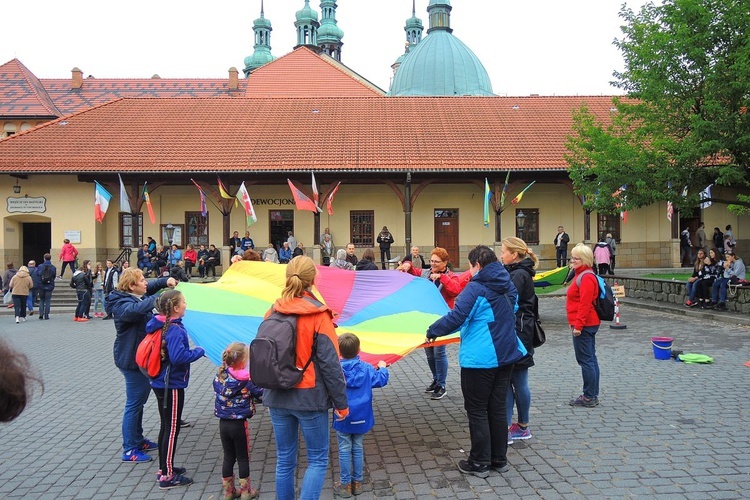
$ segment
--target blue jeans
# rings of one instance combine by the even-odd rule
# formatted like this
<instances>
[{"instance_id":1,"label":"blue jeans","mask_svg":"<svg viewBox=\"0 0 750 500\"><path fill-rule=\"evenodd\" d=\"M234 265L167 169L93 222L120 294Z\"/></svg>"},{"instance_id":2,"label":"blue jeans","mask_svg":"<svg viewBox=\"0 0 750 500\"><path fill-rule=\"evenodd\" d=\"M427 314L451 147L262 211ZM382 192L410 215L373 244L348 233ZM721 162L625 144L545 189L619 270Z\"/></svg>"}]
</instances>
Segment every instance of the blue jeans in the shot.
<instances>
[{"instance_id":1,"label":"blue jeans","mask_svg":"<svg viewBox=\"0 0 750 500\"><path fill-rule=\"evenodd\" d=\"M339 454L340 476L340 481L342 485L348 484L352 481L362 482L363 478L364 457L363 442L364 434L350 434L337 431Z\"/></svg>"},{"instance_id":2,"label":"blue jeans","mask_svg":"<svg viewBox=\"0 0 750 500\"><path fill-rule=\"evenodd\" d=\"M714 303L718 302L725 303L727 298L727 291L729 280L729 278L718 278L714 281L712 291L712 299Z\"/></svg>"},{"instance_id":3,"label":"blue jeans","mask_svg":"<svg viewBox=\"0 0 750 500\"><path fill-rule=\"evenodd\" d=\"M688 299L690 302L694 302L697 293L699 289L700 279L693 282L686 282L686 290L688 295Z\"/></svg>"},{"instance_id":4,"label":"blue jeans","mask_svg":"<svg viewBox=\"0 0 750 500\"><path fill-rule=\"evenodd\" d=\"M330 425L327 411L301 411L271 407L270 413L277 449L276 480L275 484L278 500L295 500L295 473L297 465L298 433L301 428L306 447L308 463L308 467L304 475L299 500L319 499L325 480L328 463L330 432Z\"/></svg>"},{"instance_id":5,"label":"blue jeans","mask_svg":"<svg viewBox=\"0 0 750 500\"><path fill-rule=\"evenodd\" d=\"M514 405L514 401L517 405L518 413L518 423L528 424L529 420L529 416L531 400L531 395L528 383L528 368L519 368L515 367L513 371L507 393L506 405L508 426L511 426Z\"/></svg>"},{"instance_id":6,"label":"blue jeans","mask_svg":"<svg viewBox=\"0 0 750 500\"><path fill-rule=\"evenodd\" d=\"M133 370L120 369L125 379L126 401L122 424L123 444L123 450L126 452L140 446L144 440L142 424L143 418L143 410L151 391L150 384L148 378L137 369Z\"/></svg>"},{"instance_id":7,"label":"blue jeans","mask_svg":"<svg viewBox=\"0 0 750 500\"><path fill-rule=\"evenodd\" d=\"M581 368L583 381L583 396L589 399L598 397L600 372L595 347L595 335L600 327L598 325L584 327L579 336L573 336L573 343L576 360Z\"/></svg>"},{"instance_id":8,"label":"blue jeans","mask_svg":"<svg viewBox=\"0 0 750 500\"><path fill-rule=\"evenodd\" d=\"M80 318L86 317L89 315L89 311L91 300L91 294L87 291L77 291L77 297L78 303L76 308L75 317Z\"/></svg>"},{"instance_id":9,"label":"blue jeans","mask_svg":"<svg viewBox=\"0 0 750 500\"><path fill-rule=\"evenodd\" d=\"M27 299L27 309L29 312L33 312L34 305L36 301L37 297L37 291L35 290L30 290Z\"/></svg>"},{"instance_id":10,"label":"blue jeans","mask_svg":"<svg viewBox=\"0 0 750 500\"><path fill-rule=\"evenodd\" d=\"M49 318L50 306L51 302L52 290L45 290L43 289L39 291L39 298L40 302L39 307L39 317Z\"/></svg>"},{"instance_id":11,"label":"blue jeans","mask_svg":"<svg viewBox=\"0 0 750 500\"><path fill-rule=\"evenodd\" d=\"M427 357L428 365L433 377L433 381L437 382L441 387L445 388L448 368L448 360L446 350L446 345L430 347L424 348Z\"/></svg>"},{"instance_id":12,"label":"blue jeans","mask_svg":"<svg viewBox=\"0 0 750 500\"><path fill-rule=\"evenodd\" d=\"M104 312L104 289L94 289L94 301L93 312L96 313L98 312L97 306L100 306L101 312Z\"/></svg>"}]
</instances>

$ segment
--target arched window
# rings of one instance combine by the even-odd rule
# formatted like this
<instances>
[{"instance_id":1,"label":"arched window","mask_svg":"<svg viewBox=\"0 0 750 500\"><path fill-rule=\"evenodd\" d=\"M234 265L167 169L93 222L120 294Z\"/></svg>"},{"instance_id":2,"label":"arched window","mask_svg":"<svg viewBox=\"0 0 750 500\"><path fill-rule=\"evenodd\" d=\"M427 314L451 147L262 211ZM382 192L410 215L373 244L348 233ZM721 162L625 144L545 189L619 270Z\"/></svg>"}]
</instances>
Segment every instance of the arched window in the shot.
<instances>
[{"instance_id":1,"label":"arched window","mask_svg":"<svg viewBox=\"0 0 750 500\"><path fill-rule=\"evenodd\" d=\"M16 124L12 123L5 123L3 126L3 132L2 137L8 137L15 134L17 132L17 128Z\"/></svg>"}]
</instances>

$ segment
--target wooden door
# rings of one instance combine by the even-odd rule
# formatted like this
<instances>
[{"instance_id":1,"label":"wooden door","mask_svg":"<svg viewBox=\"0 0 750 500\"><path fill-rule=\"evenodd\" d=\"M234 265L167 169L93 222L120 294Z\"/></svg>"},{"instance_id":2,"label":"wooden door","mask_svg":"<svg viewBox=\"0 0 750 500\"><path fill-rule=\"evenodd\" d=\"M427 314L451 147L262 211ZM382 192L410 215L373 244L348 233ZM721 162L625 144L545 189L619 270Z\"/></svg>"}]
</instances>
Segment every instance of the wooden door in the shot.
<instances>
[{"instance_id":1,"label":"wooden door","mask_svg":"<svg viewBox=\"0 0 750 500\"><path fill-rule=\"evenodd\" d=\"M434 209L434 224L435 246L444 248L448 253L452 267L456 269L460 267L459 256L459 226L458 219L459 213L458 209Z\"/></svg>"}]
</instances>

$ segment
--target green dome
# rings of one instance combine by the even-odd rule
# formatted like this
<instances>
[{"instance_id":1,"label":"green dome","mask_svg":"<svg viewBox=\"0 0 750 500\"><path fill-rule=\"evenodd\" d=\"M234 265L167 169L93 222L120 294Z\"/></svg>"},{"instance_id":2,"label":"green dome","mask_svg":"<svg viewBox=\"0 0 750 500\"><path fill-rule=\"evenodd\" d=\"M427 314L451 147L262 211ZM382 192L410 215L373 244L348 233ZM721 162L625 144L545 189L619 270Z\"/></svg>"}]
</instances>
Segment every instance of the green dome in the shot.
<instances>
[{"instance_id":1,"label":"green dome","mask_svg":"<svg viewBox=\"0 0 750 500\"><path fill-rule=\"evenodd\" d=\"M430 0L428 6L428 10L430 6L442 5L446 5L450 6L450 1L448 0Z\"/></svg>"},{"instance_id":2,"label":"green dome","mask_svg":"<svg viewBox=\"0 0 750 500\"><path fill-rule=\"evenodd\" d=\"M261 48L256 50L252 55L245 58L244 60L245 68L248 69L255 69L268 63L273 61L275 58L268 49L264 50Z\"/></svg>"},{"instance_id":3,"label":"green dome","mask_svg":"<svg viewBox=\"0 0 750 500\"><path fill-rule=\"evenodd\" d=\"M394 78L389 95L394 96L425 96L429 95L448 96L493 96L490 79L481 62L467 46L447 30L435 30L411 50L405 57ZM443 4L448 3L444 0L430 0Z\"/></svg>"},{"instance_id":4,"label":"green dome","mask_svg":"<svg viewBox=\"0 0 750 500\"><path fill-rule=\"evenodd\" d=\"M272 27L271 22L268 18L267 20L262 14L261 17L255 20L254 20L253 24L254 28L264 28L271 29Z\"/></svg>"},{"instance_id":5,"label":"green dome","mask_svg":"<svg viewBox=\"0 0 750 500\"><path fill-rule=\"evenodd\" d=\"M344 37L344 31L335 24L328 22L323 22L317 31L318 35L318 43L331 39L339 40Z\"/></svg>"},{"instance_id":6,"label":"green dome","mask_svg":"<svg viewBox=\"0 0 750 500\"><path fill-rule=\"evenodd\" d=\"M318 22L318 13L309 6L309 0L305 0L305 6L301 10L296 12L296 20L299 22L309 21L310 22Z\"/></svg>"}]
</instances>

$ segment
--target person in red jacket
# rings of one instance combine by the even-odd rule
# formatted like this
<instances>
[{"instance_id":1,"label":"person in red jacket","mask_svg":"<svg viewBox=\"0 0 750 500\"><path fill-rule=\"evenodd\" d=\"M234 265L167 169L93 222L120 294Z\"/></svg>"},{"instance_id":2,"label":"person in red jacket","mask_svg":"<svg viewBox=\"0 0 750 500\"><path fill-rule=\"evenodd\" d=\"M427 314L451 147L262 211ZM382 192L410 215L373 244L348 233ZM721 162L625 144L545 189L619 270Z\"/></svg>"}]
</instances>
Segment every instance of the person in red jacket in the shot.
<instances>
[{"instance_id":1,"label":"person in red jacket","mask_svg":"<svg viewBox=\"0 0 750 500\"><path fill-rule=\"evenodd\" d=\"M59 259L62 263L60 276L61 280L63 278L66 265L70 267L71 272L75 273L75 261L78 255L78 251L75 246L71 244L69 239L65 238L60 254Z\"/></svg>"},{"instance_id":2,"label":"person in red jacket","mask_svg":"<svg viewBox=\"0 0 750 500\"><path fill-rule=\"evenodd\" d=\"M572 331L574 352L577 362L581 368L583 381L583 394L568 403L572 406L592 408L599 404L598 398L600 373L595 346L595 337L600 325L600 321L593 304L599 293L599 286L598 279L593 272L594 257L591 248L583 244L578 244L573 249L571 253L570 265L575 274L567 291L566 309L568 322ZM592 272L581 276L587 270Z\"/></svg>"}]
</instances>

